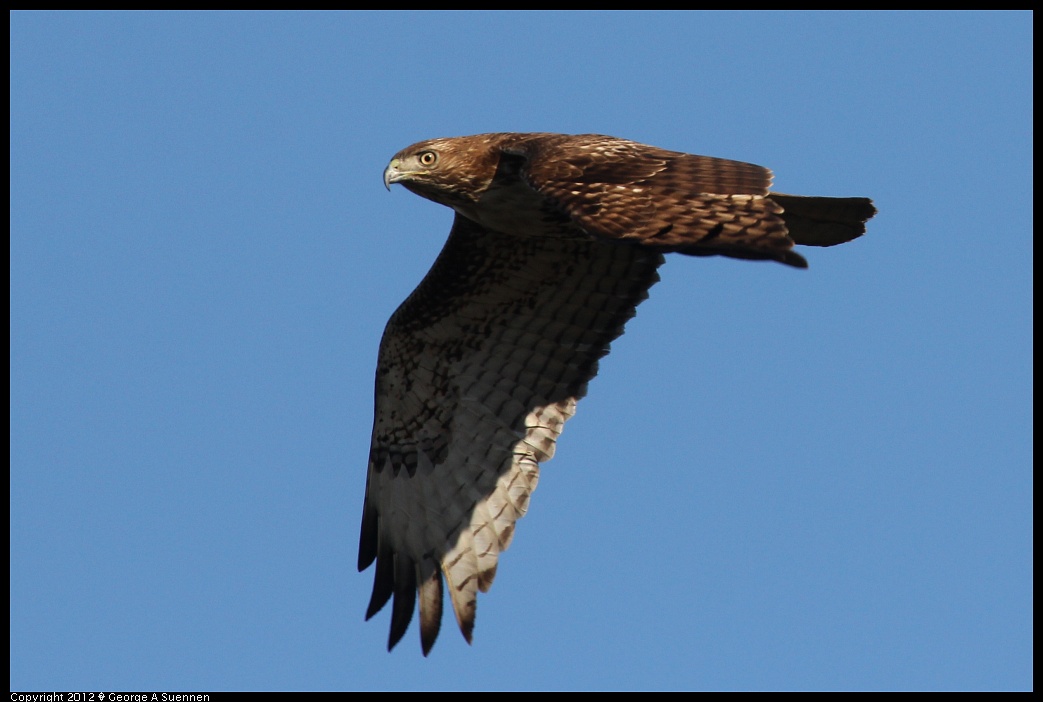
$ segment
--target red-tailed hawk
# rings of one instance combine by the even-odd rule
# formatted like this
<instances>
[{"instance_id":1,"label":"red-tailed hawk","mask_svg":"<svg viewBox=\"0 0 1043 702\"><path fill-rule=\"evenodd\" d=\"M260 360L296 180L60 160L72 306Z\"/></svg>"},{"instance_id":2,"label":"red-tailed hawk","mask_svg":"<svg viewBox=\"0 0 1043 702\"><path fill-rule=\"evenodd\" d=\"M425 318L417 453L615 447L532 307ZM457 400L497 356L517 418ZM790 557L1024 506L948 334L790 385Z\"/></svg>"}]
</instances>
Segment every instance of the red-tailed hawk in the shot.
<instances>
[{"instance_id":1,"label":"red-tailed hawk","mask_svg":"<svg viewBox=\"0 0 1043 702\"><path fill-rule=\"evenodd\" d=\"M398 152L383 173L386 186L396 183L423 197L452 208L457 213L447 242L427 276L391 317L381 341L376 379L375 413L360 541L359 570L376 562L373 592L366 616L370 618L394 596L388 650L405 634L419 598L421 646L426 656L438 635L442 613L443 577L461 632L470 642L478 591L487 591L537 483L540 463L553 457L556 440L612 343L656 280L664 253L774 260L802 269L808 265L793 245L830 246L860 237L875 210L869 198L798 197L770 192L771 171L752 164L669 151L609 136L538 133L498 133L423 141Z\"/></svg>"}]
</instances>

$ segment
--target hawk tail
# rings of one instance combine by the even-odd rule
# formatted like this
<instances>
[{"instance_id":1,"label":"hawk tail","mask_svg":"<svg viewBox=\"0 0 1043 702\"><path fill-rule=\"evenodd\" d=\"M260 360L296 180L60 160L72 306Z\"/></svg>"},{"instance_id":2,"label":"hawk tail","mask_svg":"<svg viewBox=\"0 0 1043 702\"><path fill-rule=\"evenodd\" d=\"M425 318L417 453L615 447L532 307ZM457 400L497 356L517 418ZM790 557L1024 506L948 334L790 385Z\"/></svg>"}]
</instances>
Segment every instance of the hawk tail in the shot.
<instances>
[{"instance_id":1,"label":"hawk tail","mask_svg":"<svg viewBox=\"0 0 1043 702\"><path fill-rule=\"evenodd\" d=\"M831 246L851 241L865 233L865 224L877 211L870 199L858 197L839 198L786 195L772 192L768 196L785 210L781 215L785 223L790 237L795 244L813 246Z\"/></svg>"}]
</instances>

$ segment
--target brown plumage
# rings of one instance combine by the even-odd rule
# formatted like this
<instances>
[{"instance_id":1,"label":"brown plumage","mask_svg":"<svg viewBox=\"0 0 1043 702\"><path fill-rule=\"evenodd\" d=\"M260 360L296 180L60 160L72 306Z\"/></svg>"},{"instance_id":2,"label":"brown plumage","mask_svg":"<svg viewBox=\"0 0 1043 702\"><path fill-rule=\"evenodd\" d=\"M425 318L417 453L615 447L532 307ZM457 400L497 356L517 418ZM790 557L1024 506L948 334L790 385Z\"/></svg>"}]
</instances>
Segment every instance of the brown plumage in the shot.
<instances>
[{"instance_id":1,"label":"brown plumage","mask_svg":"<svg viewBox=\"0 0 1043 702\"><path fill-rule=\"evenodd\" d=\"M830 246L859 237L875 210L868 198L803 197L769 192L771 172L753 164L674 152L608 136L502 133L423 141L398 152L384 172L385 185L397 184L457 211L449 239L428 275L391 317L381 343L377 372L375 417L360 540L359 570L377 562L367 620L393 598L389 651L405 633L419 598L421 647L426 656L438 635L442 613L443 577L461 632L471 641L477 592L489 590L501 552L507 548L538 480L538 464L553 457L556 439L597 370L597 365L658 276L664 253L771 260L802 268L808 265L792 245Z\"/></svg>"}]
</instances>

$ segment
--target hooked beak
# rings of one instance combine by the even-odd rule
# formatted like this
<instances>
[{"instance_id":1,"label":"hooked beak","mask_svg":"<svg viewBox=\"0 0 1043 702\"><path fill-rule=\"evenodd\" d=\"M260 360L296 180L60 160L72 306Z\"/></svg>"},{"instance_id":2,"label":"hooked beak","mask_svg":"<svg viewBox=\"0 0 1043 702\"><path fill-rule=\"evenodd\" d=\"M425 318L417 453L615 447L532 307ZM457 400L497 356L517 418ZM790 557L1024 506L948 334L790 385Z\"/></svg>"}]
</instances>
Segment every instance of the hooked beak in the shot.
<instances>
[{"instance_id":1,"label":"hooked beak","mask_svg":"<svg viewBox=\"0 0 1043 702\"><path fill-rule=\"evenodd\" d=\"M386 168L383 174L383 181L386 187L390 192L390 185L399 181L406 177L408 174L398 170L402 162L398 159L393 159Z\"/></svg>"}]
</instances>

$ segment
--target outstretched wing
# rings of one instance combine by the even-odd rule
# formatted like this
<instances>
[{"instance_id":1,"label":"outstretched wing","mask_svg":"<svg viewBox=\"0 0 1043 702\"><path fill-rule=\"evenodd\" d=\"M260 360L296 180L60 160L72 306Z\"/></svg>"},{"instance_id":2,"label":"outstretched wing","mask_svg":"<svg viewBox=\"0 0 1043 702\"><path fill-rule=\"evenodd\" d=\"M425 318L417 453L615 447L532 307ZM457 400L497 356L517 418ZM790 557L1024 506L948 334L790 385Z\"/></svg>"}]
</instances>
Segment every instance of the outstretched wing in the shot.
<instances>
[{"instance_id":1,"label":"outstretched wing","mask_svg":"<svg viewBox=\"0 0 1043 702\"><path fill-rule=\"evenodd\" d=\"M376 407L360 545L359 570L377 561L368 619L394 597L388 647L393 647L406 631L419 595L421 643L426 656L438 634L442 610L443 577L461 631L470 642L477 593L491 586L500 552L506 549L538 479L538 464L552 457L557 438L597 369L597 365L658 276L662 255L652 248L633 245L608 246L594 239L514 236L495 232L457 214L449 239L429 274L390 319L381 343L377 373Z\"/></svg>"}]
</instances>

